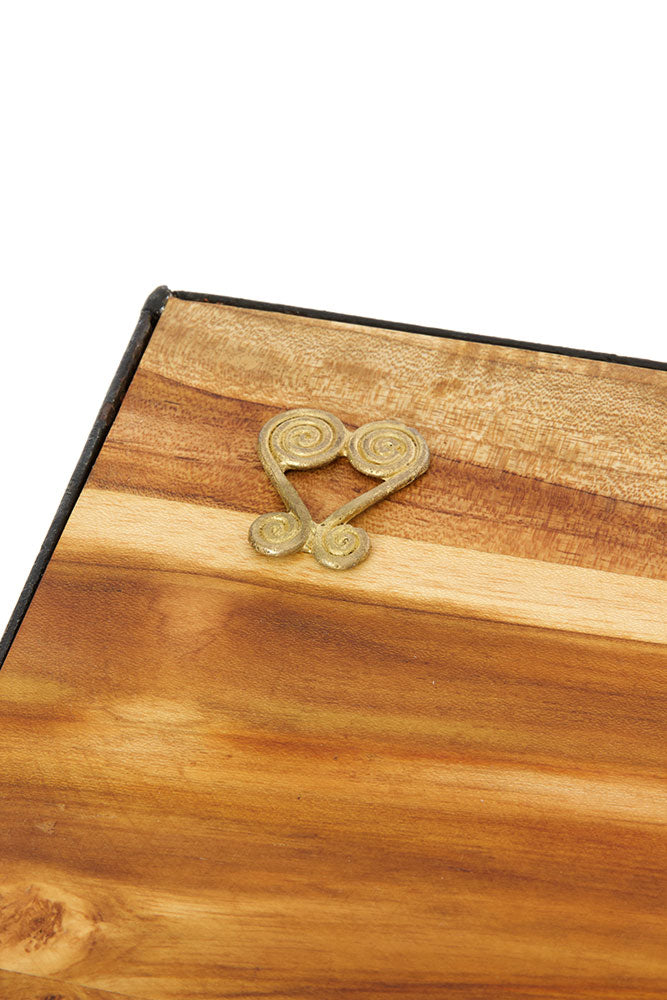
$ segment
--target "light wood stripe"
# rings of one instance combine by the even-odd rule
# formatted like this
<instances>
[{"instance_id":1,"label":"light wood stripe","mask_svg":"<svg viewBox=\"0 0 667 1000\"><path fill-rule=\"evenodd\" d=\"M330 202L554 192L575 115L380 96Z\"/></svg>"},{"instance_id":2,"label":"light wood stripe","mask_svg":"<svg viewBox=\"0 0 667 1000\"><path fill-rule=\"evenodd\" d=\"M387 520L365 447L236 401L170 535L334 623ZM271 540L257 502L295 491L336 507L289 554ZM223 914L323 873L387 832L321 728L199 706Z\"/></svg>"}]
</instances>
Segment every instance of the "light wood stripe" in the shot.
<instances>
[{"instance_id":1,"label":"light wood stripe","mask_svg":"<svg viewBox=\"0 0 667 1000\"><path fill-rule=\"evenodd\" d=\"M323 572L306 553L280 560L257 555L246 541L252 517L242 513L150 497L140 497L88 488L81 498L57 549L56 558L217 576L333 596L346 601L358 600L505 622L651 642L667 642L667 584L659 581L375 535L372 558L348 573Z\"/></svg>"}]
</instances>

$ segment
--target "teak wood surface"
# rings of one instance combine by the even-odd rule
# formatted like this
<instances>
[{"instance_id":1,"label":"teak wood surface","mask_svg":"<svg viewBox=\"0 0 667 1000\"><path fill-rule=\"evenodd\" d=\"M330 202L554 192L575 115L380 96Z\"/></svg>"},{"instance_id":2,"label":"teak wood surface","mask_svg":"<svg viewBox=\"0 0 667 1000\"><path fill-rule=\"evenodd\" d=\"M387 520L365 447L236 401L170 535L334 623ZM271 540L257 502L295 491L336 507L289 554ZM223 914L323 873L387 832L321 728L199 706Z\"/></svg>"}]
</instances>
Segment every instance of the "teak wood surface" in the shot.
<instances>
[{"instance_id":1,"label":"teak wood surface","mask_svg":"<svg viewBox=\"0 0 667 1000\"><path fill-rule=\"evenodd\" d=\"M0 997L4 1000L224 1000L244 997L277 1000L530 1000L658 998L667 990L664 893L666 608L665 371L171 297L0 673ZM421 479L357 519L372 538L370 558L347 573L326 570L305 553L278 560L260 556L246 541L252 519L280 506L256 456L257 433L271 415L300 405L331 410L350 428L393 415L422 432L432 450L431 468ZM342 459L325 469L290 475L318 517L372 484Z\"/></svg>"}]
</instances>

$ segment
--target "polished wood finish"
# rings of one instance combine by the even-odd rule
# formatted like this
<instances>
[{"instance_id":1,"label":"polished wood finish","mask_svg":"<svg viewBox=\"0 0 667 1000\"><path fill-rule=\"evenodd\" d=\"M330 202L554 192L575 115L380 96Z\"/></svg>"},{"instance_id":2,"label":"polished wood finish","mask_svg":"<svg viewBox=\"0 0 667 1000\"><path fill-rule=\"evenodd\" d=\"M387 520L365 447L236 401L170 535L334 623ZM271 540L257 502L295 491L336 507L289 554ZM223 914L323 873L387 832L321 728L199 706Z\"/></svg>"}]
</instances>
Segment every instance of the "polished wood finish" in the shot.
<instances>
[{"instance_id":1,"label":"polished wood finish","mask_svg":"<svg viewBox=\"0 0 667 1000\"><path fill-rule=\"evenodd\" d=\"M3 1000L129 1000L120 994L76 986L53 979L18 973L7 972L0 970L0 995Z\"/></svg>"},{"instance_id":2,"label":"polished wood finish","mask_svg":"<svg viewBox=\"0 0 667 1000\"><path fill-rule=\"evenodd\" d=\"M664 940L666 583L665 558L665 373L643 368L171 298L0 674L0 996L9 1000L215 1000L254 995L279 1000L357 1000L658 998L667 986ZM424 477L359 518L374 546L367 561L349 572L326 571L304 553L275 561L255 553L245 538L254 516L278 507L255 452L258 431L269 415L298 405L330 408L350 427L396 415L424 433L434 457ZM341 459L325 470L290 474L316 514L325 514L370 483Z\"/></svg>"}]
</instances>

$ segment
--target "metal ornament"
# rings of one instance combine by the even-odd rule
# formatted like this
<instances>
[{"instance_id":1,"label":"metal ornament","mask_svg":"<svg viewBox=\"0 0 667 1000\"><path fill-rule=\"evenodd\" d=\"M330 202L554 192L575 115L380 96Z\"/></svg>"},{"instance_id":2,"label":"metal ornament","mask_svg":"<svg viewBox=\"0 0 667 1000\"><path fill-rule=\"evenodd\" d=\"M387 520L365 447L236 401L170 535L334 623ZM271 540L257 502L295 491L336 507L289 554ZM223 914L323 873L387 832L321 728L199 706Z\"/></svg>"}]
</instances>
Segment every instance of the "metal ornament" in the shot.
<instances>
[{"instance_id":1,"label":"metal ornament","mask_svg":"<svg viewBox=\"0 0 667 1000\"><path fill-rule=\"evenodd\" d=\"M304 408L282 412L270 419L260 430L258 446L260 459L269 479L285 503L286 511L263 514L254 521L249 530L249 541L259 553L270 556L284 556L301 551L310 552L320 564L332 569L348 569L360 563L369 554L370 540L364 529L348 523L357 515L410 483L427 470L430 460L429 448L420 433L396 419L384 419L368 423L349 433L338 418L323 410ZM318 468L332 462L340 456L346 456L355 469L382 482L339 508L321 523L315 523L297 490L285 475L286 471Z\"/></svg>"}]
</instances>

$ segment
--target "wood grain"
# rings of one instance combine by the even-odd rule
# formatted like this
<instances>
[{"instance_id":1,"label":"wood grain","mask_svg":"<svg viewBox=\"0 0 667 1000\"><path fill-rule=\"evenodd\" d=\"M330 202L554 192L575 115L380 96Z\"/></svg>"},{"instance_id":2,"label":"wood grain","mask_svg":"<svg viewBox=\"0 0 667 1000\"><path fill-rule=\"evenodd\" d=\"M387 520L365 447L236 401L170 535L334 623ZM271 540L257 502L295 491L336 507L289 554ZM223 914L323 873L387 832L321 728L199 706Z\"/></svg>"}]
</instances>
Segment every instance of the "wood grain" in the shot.
<instances>
[{"instance_id":1,"label":"wood grain","mask_svg":"<svg viewBox=\"0 0 667 1000\"><path fill-rule=\"evenodd\" d=\"M258 429L276 410L313 405L331 409L353 428L376 416L399 416L425 433L433 456L432 470L412 487L362 516L367 530L414 539L665 579L667 571L664 537L667 524L667 397L664 372L515 349L171 299L93 473L94 483L250 512L275 500L256 459L255 439ZM293 476L318 506L328 510L333 498L363 492L368 483L343 460L330 470Z\"/></svg>"},{"instance_id":2,"label":"wood grain","mask_svg":"<svg viewBox=\"0 0 667 1000\"><path fill-rule=\"evenodd\" d=\"M658 998L667 986L664 938L666 617L664 439L664 372L171 299L0 674L0 970L0 995L8 1000L223 1000L234 997L317 1000ZM326 571L304 554L277 561L257 555L245 539L252 517L277 505L254 452L258 429L271 413L300 404L329 407L351 426L394 414L422 430L434 452L433 468L418 482L359 519L372 536L372 556L349 574ZM367 482L340 462L324 471L293 476L315 510L327 510Z\"/></svg>"},{"instance_id":3,"label":"wood grain","mask_svg":"<svg viewBox=\"0 0 667 1000\"><path fill-rule=\"evenodd\" d=\"M13 973L0 970L0 995L3 1000L129 1000L120 994L74 986L60 980L48 979L27 974Z\"/></svg>"},{"instance_id":4,"label":"wood grain","mask_svg":"<svg viewBox=\"0 0 667 1000\"><path fill-rule=\"evenodd\" d=\"M667 572L664 538L666 523L664 508L630 502L509 472L495 465L483 466L435 453L427 476L415 482L408 495L400 493L365 513L359 521L368 531L451 546L665 579ZM250 513L275 506L275 496L257 460L256 441L258 428L278 410L291 407L289 396L283 394L274 406L233 399L178 384L142 369L135 379L111 435L93 471L90 483L114 490L118 484L133 492ZM342 458L329 468L291 475L316 515L321 516L368 489L368 480ZM359 408L353 427L374 410Z\"/></svg>"},{"instance_id":5,"label":"wood grain","mask_svg":"<svg viewBox=\"0 0 667 1000\"><path fill-rule=\"evenodd\" d=\"M270 560L247 552L247 535L253 517L229 511L90 488L80 500L59 548L58 558L80 563L103 561L115 566L130 566L246 580L291 591L297 596L306 592L321 593L349 601L423 610L447 611L463 618L477 618L663 643L667 643L667 584L663 581L635 578L508 556L502 556L384 536L373 536L373 556L346 577L342 588L339 574L322 574L312 560Z\"/></svg>"}]
</instances>

